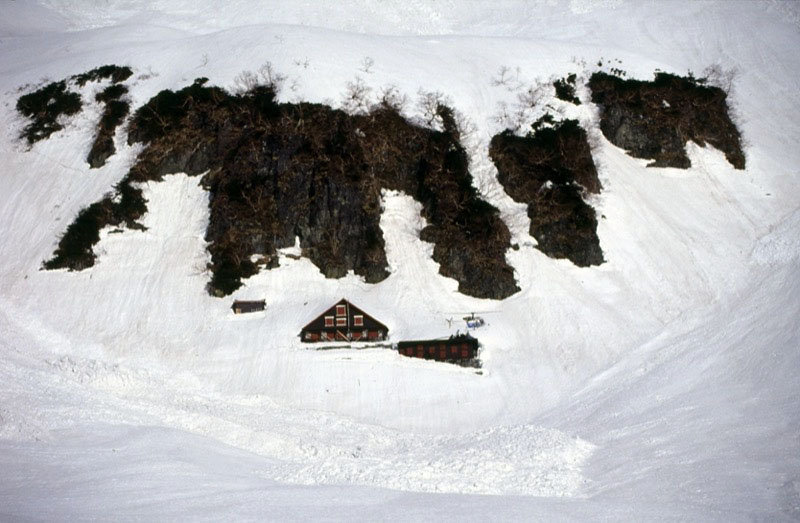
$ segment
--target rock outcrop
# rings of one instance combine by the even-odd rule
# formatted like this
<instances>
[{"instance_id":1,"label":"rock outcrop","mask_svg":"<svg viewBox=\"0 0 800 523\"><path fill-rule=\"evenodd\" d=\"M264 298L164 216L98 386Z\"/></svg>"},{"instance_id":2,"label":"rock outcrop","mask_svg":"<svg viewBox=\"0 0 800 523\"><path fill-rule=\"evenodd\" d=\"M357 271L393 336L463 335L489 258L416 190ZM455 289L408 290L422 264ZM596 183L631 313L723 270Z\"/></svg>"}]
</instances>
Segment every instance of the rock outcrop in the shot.
<instances>
[{"instance_id":1,"label":"rock outcrop","mask_svg":"<svg viewBox=\"0 0 800 523\"><path fill-rule=\"evenodd\" d=\"M687 168L691 165L685 151L685 143L690 140L702 146L709 143L724 153L729 162L737 169L745 169L745 157L742 149L739 131L730 119L726 93L721 89L704 84L703 80L681 77L661 72L656 74L654 81L625 80L617 76L599 72L592 75L589 84L592 94L592 101L602 107L600 128L609 141L628 152L631 156L654 160L649 166Z\"/></svg>"},{"instance_id":2,"label":"rock outcrop","mask_svg":"<svg viewBox=\"0 0 800 523\"><path fill-rule=\"evenodd\" d=\"M112 224L135 225L145 203L135 182L157 180L169 173L204 174L203 183L210 193L210 221L206 235L211 256L209 292L220 297L231 293L262 266L273 267L277 262L276 249L293 245L297 237L305 255L328 277L337 278L352 270L370 282L379 282L388 276L383 234L380 228L381 189L401 190L421 201L428 226L422 232L422 238L435 244L433 257L440 265L441 274L458 279L460 292L478 297L500 299L518 291L512 269L504 260L511 236L496 209L480 198L474 189L452 109L440 105L436 110L445 130L438 131L411 124L389 105L376 106L369 114L353 115L316 103L277 104L273 89L262 85L235 96L200 79L180 91L162 91L134 113L128 129L129 143L142 142L146 146L117 190L129 195L125 208L109 207L116 199L96 203L78 218L102 226ZM73 233L70 225L53 260L44 266L78 269L88 266L86 244L97 235ZM68 252L79 252L78 263L69 262ZM74 241L80 248L63 248Z\"/></svg>"},{"instance_id":3,"label":"rock outcrop","mask_svg":"<svg viewBox=\"0 0 800 523\"><path fill-rule=\"evenodd\" d=\"M530 234L537 240L539 249L550 257L568 259L578 266L598 265L604 261L597 234L597 221L594 209L584 201L583 193L599 193L601 188L585 132L575 120L567 120L550 127L541 127L531 131L527 136L517 136L508 131L492 137L489 154L498 171L498 179L508 193L515 201L528 203L528 215L531 221Z\"/></svg>"},{"instance_id":4,"label":"rock outcrop","mask_svg":"<svg viewBox=\"0 0 800 523\"><path fill-rule=\"evenodd\" d=\"M127 87L121 84L113 84L95 96L97 101L104 104L103 114L97 128L95 139L88 155L87 160L91 168L98 168L104 165L107 159L115 153L115 148L113 138L117 127L122 124L129 112L129 103L121 98L128 92Z\"/></svg>"}]
</instances>

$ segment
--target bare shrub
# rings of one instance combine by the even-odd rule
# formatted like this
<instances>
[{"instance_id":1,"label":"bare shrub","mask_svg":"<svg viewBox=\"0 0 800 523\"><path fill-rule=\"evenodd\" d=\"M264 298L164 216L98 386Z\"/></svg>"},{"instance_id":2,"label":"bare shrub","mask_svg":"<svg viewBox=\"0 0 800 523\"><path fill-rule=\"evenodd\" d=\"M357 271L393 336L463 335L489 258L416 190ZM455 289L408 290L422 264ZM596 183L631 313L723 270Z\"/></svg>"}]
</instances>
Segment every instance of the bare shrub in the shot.
<instances>
[{"instance_id":1,"label":"bare shrub","mask_svg":"<svg viewBox=\"0 0 800 523\"><path fill-rule=\"evenodd\" d=\"M731 94L735 82L739 76L739 70L735 66L729 69L725 69L721 64L716 63L707 67L702 73L702 77L707 84L717 87L723 90L727 96Z\"/></svg>"},{"instance_id":2,"label":"bare shrub","mask_svg":"<svg viewBox=\"0 0 800 523\"><path fill-rule=\"evenodd\" d=\"M369 111L370 105L370 94L372 90L360 77L356 76L354 80L346 84L346 88L342 102L342 109L350 114L363 114Z\"/></svg>"},{"instance_id":3,"label":"bare shrub","mask_svg":"<svg viewBox=\"0 0 800 523\"><path fill-rule=\"evenodd\" d=\"M505 101L500 101L497 105L497 109L493 117L494 121L502 127L509 128L511 119L509 115L509 110L508 105Z\"/></svg>"},{"instance_id":4,"label":"bare shrub","mask_svg":"<svg viewBox=\"0 0 800 523\"><path fill-rule=\"evenodd\" d=\"M246 70L239 73L234 79L234 85L233 89L234 94L241 95L254 89L259 84L257 75L251 71Z\"/></svg>"},{"instance_id":5,"label":"bare shrub","mask_svg":"<svg viewBox=\"0 0 800 523\"><path fill-rule=\"evenodd\" d=\"M286 79L286 75L281 74L276 71L275 70L271 62L267 61L259 70L259 74L262 80L262 85L272 88L275 93L279 93L283 84Z\"/></svg>"},{"instance_id":6,"label":"bare shrub","mask_svg":"<svg viewBox=\"0 0 800 523\"><path fill-rule=\"evenodd\" d=\"M491 85L498 87L501 86L505 87L508 91L512 91L520 89L524 83L521 79L521 69L518 67L512 69L505 65L501 65L494 77L491 80Z\"/></svg>"},{"instance_id":7,"label":"bare shrub","mask_svg":"<svg viewBox=\"0 0 800 523\"><path fill-rule=\"evenodd\" d=\"M545 101L549 94L549 84L538 83L518 92L516 102L510 105L504 101L499 102L495 113L494 120L504 128L517 132L528 126L533 119L537 110L545 105Z\"/></svg>"},{"instance_id":8,"label":"bare shrub","mask_svg":"<svg viewBox=\"0 0 800 523\"><path fill-rule=\"evenodd\" d=\"M422 121L426 126L440 130L444 127L439 111L441 106L452 106L451 101L442 93L438 91L426 91L421 88L418 92L417 109L421 115Z\"/></svg>"},{"instance_id":9,"label":"bare shrub","mask_svg":"<svg viewBox=\"0 0 800 523\"><path fill-rule=\"evenodd\" d=\"M377 107L393 110L399 114L403 113L408 103L408 96L400 92L398 88L394 85L389 85L382 88L378 96Z\"/></svg>"},{"instance_id":10,"label":"bare shrub","mask_svg":"<svg viewBox=\"0 0 800 523\"><path fill-rule=\"evenodd\" d=\"M238 74L234 79L234 86L232 90L234 94L241 95L252 91L258 87L265 86L271 88L274 93L279 93L287 76L276 72L271 62L267 62L260 67L257 73L252 71L246 70Z\"/></svg>"},{"instance_id":11,"label":"bare shrub","mask_svg":"<svg viewBox=\"0 0 800 523\"><path fill-rule=\"evenodd\" d=\"M465 142L471 139L477 132L477 126L474 121L468 118L463 112L454 109L454 116L461 140Z\"/></svg>"},{"instance_id":12,"label":"bare shrub","mask_svg":"<svg viewBox=\"0 0 800 523\"><path fill-rule=\"evenodd\" d=\"M517 95L518 103L520 105L532 109L540 105L544 99L547 93L546 92L545 85L541 84L537 84L529 87L524 91Z\"/></svg>"},{"instance_id":13,"label":"bare shrub","mask_svg":"<svg viewBox=\"0 0 800 523\"><path fill-rule=\"evenodd\" d=\"M504 86L508 85L510 74L510 70L508 66L502 65L498 70L495 76L491 80L491 85L496 86Z\"/></svg>"},{"instance_id":14,"label":"bare shrub","mask_svg":"<svg viewBox=\"0 0 800 523\"><path fill-rule=\"evenodd\" d=\"M366 56L362 59L361 64L361 69L364 73L369 74L371 73L371 68L373 67L374 63L374 59L368 56Z\"/></svg>"}]
</instances>

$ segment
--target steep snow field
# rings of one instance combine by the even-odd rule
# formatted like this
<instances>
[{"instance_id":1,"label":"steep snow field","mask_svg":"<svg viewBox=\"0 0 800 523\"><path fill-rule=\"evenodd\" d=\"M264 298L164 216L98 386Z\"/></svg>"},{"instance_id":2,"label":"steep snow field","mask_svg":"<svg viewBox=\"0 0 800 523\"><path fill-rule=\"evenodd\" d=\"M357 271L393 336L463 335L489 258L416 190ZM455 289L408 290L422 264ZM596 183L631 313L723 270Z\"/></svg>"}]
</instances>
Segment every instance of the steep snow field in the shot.
<instances>
[{"instance_id":1,"label":"steep snow field","mask_svg":"<svg viewBox=\"0 0 800 523\"><path fill-rule=\"evenodd\" d=\"M364 519L609 519L800 520L800 123L800 8L792 2L468 2L440 1L246 2L150 1L4 1L0 21L0 381L0 519ZM404 194L385 192L382 220L392 276L373 286L355 276L327 281L310 262L285 249L279 268L250 278L234 298L267 298L267 311L238 318L229 313L230 301L205 294L207 196L195 179L179 173L145 186L147 232L103 230L95 268L78 273L38 270L79 210L106 194L125 174L140 149L127 146L124 128L116 133L117 152L102 169L91 170L85 161L101 108L93 102L49 139L28 149L17 137L24 123L14 109L17 98L45 78L56 80L108 63L134 67L129 92L135 108L163 88L180 88L201 75L224 87L234 87L237 74L268 62L286 76L281 98L340 104L348 82L359 78L376 93L389 84L411 97L406 116L420 117L414 102L419 90L443 92L474 129L465 137L477 189L499 209L521 249L507 253L523 291L503 301L480 300L457 294L457 282L441 277L418 233L424 226L417 203ZM593 152L604 191L593 199L606 264L586 269L536 251L524 207L505 195L486 152L490 137L506 127L496 116L526 89L572 72L585 79L600 62L647 80L655 70L699 74L712 63L737 72L730 98L746 144L747 170L736 171L719 151L688 144L692 169L649 169L604 139L586 89L579 108L548 99L555 111L580 120L596 143ZM298 341L299 328L343 296L389 325L392 340L455 333L464 314L480 311L488 323L480 331L482 370L408 359L384 349L314 351ZM88 101L100 87L88 83L81 92ZM502 65L509 69L508 82L494 82Z\"/></svg>"}]
</instances>

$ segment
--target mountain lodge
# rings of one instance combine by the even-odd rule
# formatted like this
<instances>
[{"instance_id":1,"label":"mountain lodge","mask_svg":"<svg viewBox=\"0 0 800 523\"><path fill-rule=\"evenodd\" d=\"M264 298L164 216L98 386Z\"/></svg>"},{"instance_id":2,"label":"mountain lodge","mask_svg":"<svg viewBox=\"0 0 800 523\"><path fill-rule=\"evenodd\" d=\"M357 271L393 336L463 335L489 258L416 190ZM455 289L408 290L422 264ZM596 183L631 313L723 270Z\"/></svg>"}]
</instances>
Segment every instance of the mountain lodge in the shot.
<instances>
[{"instance_id":1,"label":"mountain lodge","mask_svg":"<svg viewBox=\"0 0 800 523\"><path fill-rule=\"evenodd\" d=\"M304 327L300 332L301 341L306 342L337 341L377 341L386 340L389 328L343 298Z\"/></svg>"}]
</instances>

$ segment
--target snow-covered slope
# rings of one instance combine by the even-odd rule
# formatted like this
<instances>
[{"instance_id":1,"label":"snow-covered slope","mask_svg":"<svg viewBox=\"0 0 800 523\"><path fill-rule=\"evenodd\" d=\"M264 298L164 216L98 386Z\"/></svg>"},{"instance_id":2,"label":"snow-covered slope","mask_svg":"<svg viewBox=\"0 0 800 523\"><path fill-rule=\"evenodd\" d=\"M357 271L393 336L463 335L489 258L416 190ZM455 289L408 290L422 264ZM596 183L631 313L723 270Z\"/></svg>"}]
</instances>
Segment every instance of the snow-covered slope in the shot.
<instances>
[{"instance_id":1,"label":"snow-covered slope","mask_svg":"<svg viewBox=\"0 0 800 523\"><path fill-rule=\"evenodd\" d=\"M8 2L0 26L0 177L0 518L190 517L416 519L506 518L785 519L800 518L800 381L798 276L800 249L799 57L800 17L795 5L781 2L562 2L344 2L336 4L229 2L225 9L195 1L107 2L51 0L38 3ZM385 192L382 221L392 275L377 286L354 277L327 281L309 261L284 254L280 268L250 278L235 298L267 298L267 311L239 318L229 314L230 303L205 293L207 197L196 179L179 173L146 186L148 231L102 232L97 266L78 274L38 270L77 211L101 197L124 175L138 152L117 132L117 152L102 169L90 170L85 160L101 108L91 104L54 136L28 150L16 137L24 123L13 109L24 85L59 79L108 63L132 66L131 99L137 107L161 89L182 87L200 75L229 88L242 70L255 70L268 61L287 77L281 97L340 104L347 83L359 78L375 92L390 84L414 99L420 90L444 92L475 128L466 138L477 188L500 211L521 249L507 253L523 291L501 302L460 296L455 281L442 278L418 232L423 226L417 205L406 195ZM601 59L637 78L650 78L654 70L700 73L711 64L738 71L731 98L746 145L747 170L735 171L718 151L688 144L692 169L649 169L603 139L587 91L579 108L551 102L557 110L580 120L598 144L593 152L604 189L592 202L601 217L598 232L607 263L590 269L548 258L534 248L524 208L504 194L487 154L488 140L505 126L496 116L528 87L568 73L589 74ZM296 339L301 326L343 296L388 324L393 339L454 333L463 314L480 310L489 324L477 332L482 344L483 371L408 359L382 349L311 351ZM498 70L506 65L511 79L497 86ZM99 87L88 83L85 100ZM419 116L412 101L405 113Z\"/></svg>"}]
</instances>

